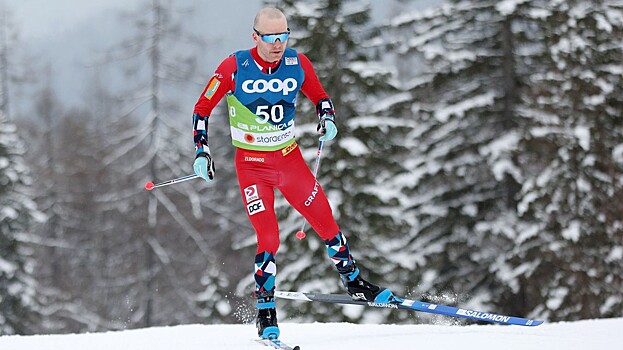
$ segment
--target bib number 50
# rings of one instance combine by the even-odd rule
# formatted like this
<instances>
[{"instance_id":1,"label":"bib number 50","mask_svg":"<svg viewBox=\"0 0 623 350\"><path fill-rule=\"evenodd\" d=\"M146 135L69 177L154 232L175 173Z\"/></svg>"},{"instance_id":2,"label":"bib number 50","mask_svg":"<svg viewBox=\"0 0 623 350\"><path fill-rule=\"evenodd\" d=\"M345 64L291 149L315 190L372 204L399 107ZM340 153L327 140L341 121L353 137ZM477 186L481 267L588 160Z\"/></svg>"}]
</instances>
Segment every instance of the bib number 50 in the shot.
<instances>
[{"instance_id":1,"label":"bib number 50","mask_svg":"<svg viewBox=\"0 0 623 350\"><path fill-rule=\"evenodd\" d=\"M278 105L268 106L257 106L255 114L260 117L258 120L259 123L264 124L270 120L274 125L282 121L284 117L284 109L282 105Z\"/></svg>"}]
</instances>

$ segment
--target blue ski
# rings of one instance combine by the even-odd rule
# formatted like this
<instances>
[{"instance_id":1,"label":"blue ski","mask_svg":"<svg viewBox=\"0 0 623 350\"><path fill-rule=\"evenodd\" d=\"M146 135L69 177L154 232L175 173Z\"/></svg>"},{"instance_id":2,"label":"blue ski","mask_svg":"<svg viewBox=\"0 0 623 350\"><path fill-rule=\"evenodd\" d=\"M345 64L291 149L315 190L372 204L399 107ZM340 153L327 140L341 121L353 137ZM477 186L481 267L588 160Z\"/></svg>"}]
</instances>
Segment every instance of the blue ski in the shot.
<instances>
[{"instance_id":1,"label":"blue ski","mask_svg":"<svg viewBox=\"0 0 623 350\"><path fill-rule=\"evenodd\" d=\"M300 350L300 347L298 346L291 347L280 340L278 339L256 339L256 342L275 349L286 350Z\"/></svg>"},{"instance_id":2,"label":"blue ski","mask_svg":"<svg viewBox=\"0 0 623 350\"><path fill-rule=\"evenodd\" d=\"M396 298L394 302L385 304L381 304L359 300L353 300L349 295L309 293L299 292L276 291L274 296L284 299L307 301L313 301L338 304L346 304L367 306L383 308L402 309L411 310L462 318L478 321L511 325L530 326L539 326L544 321L497 314L466 309L408 299Z\"/></svg>"}]
</instances>

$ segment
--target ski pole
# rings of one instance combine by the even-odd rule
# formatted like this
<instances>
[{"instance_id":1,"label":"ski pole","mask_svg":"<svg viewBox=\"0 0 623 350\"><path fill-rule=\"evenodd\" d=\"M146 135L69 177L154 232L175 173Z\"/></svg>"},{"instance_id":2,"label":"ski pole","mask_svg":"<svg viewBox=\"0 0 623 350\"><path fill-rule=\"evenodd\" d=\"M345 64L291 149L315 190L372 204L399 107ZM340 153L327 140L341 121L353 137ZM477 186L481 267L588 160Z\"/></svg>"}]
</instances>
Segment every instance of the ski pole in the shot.
<instances>
[{"instance_id":1,"label":"ski pole","mask_svg":"<svg viewBox=\"0 0 623 350\"><path fill-rule=\"evenodd\" d=\"M155 188L160 187L166 186L185 181L193 179L198 177L198 175L194 174L190 175L188 175L174 179L162 182L155 184L151 181L147 182L144 186L146 190L150 191Z\"/></svg>"},{"instance_id":2,"label":"ski pole","mask_svg":"<svg viewBox=\"0 0 623 350\"><path fill-rule=\"evenodd\" d=\"M318 149L317 151L314 168L313 171L314 178L318 179L317 178L317 175L319 167L321 155L323 147L324 141L319 141ZM306 237L306 233L304 232L306 221L307 220L303 219L303 223L300 230L296 233L296 237L300 240L304 239Z\"/></svg>"}]
</instances>

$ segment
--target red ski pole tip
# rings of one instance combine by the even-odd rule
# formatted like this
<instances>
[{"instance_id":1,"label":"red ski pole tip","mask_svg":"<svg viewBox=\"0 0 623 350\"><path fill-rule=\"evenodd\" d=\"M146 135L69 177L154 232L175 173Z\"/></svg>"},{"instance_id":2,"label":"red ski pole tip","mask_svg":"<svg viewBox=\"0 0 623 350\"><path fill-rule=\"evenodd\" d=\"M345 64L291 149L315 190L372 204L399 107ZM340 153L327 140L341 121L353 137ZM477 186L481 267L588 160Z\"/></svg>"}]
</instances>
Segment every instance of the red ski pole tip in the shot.
<instances>
[{"instance_id":1,"label":"red ski pole tip","mask_svg":"<svg viewBox=\"0 0 623 350\"><path fill-rule=\"evenodd\" d=\"M298 231L296 234L296 238L298 238L300 240L304 239L306 237L306 233L303 231Z\"/></svg>"},{"instance_id":2,"label":"red ski pole tip","mask_svg":"<svg viewBox=\"0 0 623 350\"><path fill-rule=\"evenodd\" d=\"M150 181L145 184L145 189L149 191L153 189L154 187L154 183L151 181Z\"/></svg>"}]
</instances>

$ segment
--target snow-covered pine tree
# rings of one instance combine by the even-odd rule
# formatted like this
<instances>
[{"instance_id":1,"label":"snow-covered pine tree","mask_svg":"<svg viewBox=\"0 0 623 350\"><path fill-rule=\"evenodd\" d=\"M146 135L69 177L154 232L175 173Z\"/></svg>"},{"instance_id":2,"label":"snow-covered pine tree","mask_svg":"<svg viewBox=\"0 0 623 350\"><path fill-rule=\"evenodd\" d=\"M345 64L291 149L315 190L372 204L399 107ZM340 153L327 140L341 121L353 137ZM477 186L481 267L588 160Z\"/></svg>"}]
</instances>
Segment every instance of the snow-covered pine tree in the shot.
<instances>
[{"instance_id":1,"label":"snow-covered pine tree","mask_svg":"<svg viewBox=\"0 0 623 350\"><path fill-rule=\"evenodd\" d=\"M538 68L538 57L543 50L525 1L470 0L466 1L448 1L428 10L403 13L391 20L387 29L387 41L403 65L412 67L410 74L402 77L402 92L391 99L397 101L387 108L398 116L413 120L417 125L405 142L414 146L412 156L404 162L410 173L394 179L396 184L409 198L404 215L415 222L409 236L405 237L403 267L416 276L410 286L418 294L424 292L470 300L474 306L497 305L497 294L506 287L497 275L501 254L512 248L513 226L516 220L515 209L521 174L513 157L517 150L518 126L515 117L521 106L520 93L527 83L528 73Z\"/></svg>"},{"instance_id":2,"label":"snow-covered pine tree","mask_svg":"<svg viewBox=\"0 0 623 350\"><path fill-rule=\"evenodd\" d=\"M32 236L32 229L35 223L43 219L33 200L30 191L31 182L30 171L23 157L25 150L21 141L18 136L16 126L8 120L4 113L0 112L0 334L30 334L35 332L38 321L41 317L37 314L38 306L37 282L33 277L34 261L30 242L36 241Z\"/></svg>"},{"instance_id":3,"label":"snow-covered pine tree","mask_svg":"<svg viewBox=\"0 0 623 350\"><path fill-rule=\"evenodd\" d=\"M105 312L99 308L107 299L101 296L109 289L94 286L101 286L98 273L110 256L101 257L99 242L109 242L97 229L111 229L102 223L97 192L106 190L106 184L101 181L103 168L99 164L99 154L90 145L98 144L96 122L88 122L92 117L87 112L76 110L65 112L50 86L49 79L42 88L34 94L32 117L19 119L19 126L24 138L28 137L27 152L23 155L30 166L33 180L37 185L37 190L33 192L33 197L40 211L45 214L46 220L31 229L37 237L32 246L36 263L33 272L38 284L39 301L46 317L38 319L36 332L45 333L92 331L106 328L109 318L104 315L99 318L94 309ZM97 99L101 100L105 97L100 94Z\"/></svg>"},{"instance_id":4,"label":"snow-covered pine tree","mask_svg":"<svg viewBox=\"0 0 623 350\"><path fill-rule=\"evenodd\" d=\"M126 86L123 112L110 127L103 163L115 169L115 173L123 174L116 187L111 189L106 199L117 204L119 216L124 218L126 225L123 233L127 242L116 251L126 262L126 280L127 309L132 310L127 322L127 327L159 325L205 320L206 312L215 312L215 319L221 318L212 304L224 300L225 291L214 294L204 311L197 307L203 287L200 281L207 264L217 264L219 257L217 244L227 237L228 231L219 229L219 220L212 220L228 201L210 196L204 196L196 189L206 185L200 182L184 183L148 192L141 186L148 180L159 182L192 173L193 150L190 106L180 106L176 97L183 91L195 95L200 88L193 83L199 38L189 33L183 26L183 18L190 15L166 1L154 0L142 2L139 9L128 16L133 29L128 36L113 52L113 58L125 59L129 62L123 78ZM132 121L131 126L120 130L128 121Z\"/></svg>"},{"instance_id":5,"label":"snow-covered pine tree","mask_svg":"<svg viewBox=\"0 0 623 350\"><path fill-rule=\"evenodd\" d=\"M518 310L552 320L571 320L602 317L621 317L623 313L623 201L623 165L621 161L623 113L623 4L619 1L550 1L540 24L546 35L548 71L531 75L531 88L526 100L529 108L522 116L528 126L521 138L522 153L517 156L526 179L519 195L519 212L521 220L518 226L518 246L513 250L511 284L513 294L522 296L523 302Z\"/></svg>"},{"instance_id":6,"label":"snow-covered pine tree","mask_svg":"<svg viewBox=\"0 0 623 350\"><path fill-rule=\"evenodd\" d=\"M386 188L386 180L401 171L401 165L394 156L404 153L400 135L405 128L405 122L391 118L376 117L375 113L384 108L380 98L391 88L392 71L381 63L371 39L374 35L369 1L277 1L277 6L285 13L292 33L288 45L309 57L312 62L321 82L334 102L339 133L336 140L325 143L318 178L329 198L337 221L349 241L354 255L366 278L382 285L397 288L392 274L388 273L394 266L389 262L395 252L389 243L389 237L400 235L407 229L396 208L400 206L400 194ZM278 288L330 292L344 292L339 278L327 256L324 244L307 225L309 236L303 241L295 240L294 233L301 228L303 219L282 201L280 213L283 242L278 259L279 267ZM311 167L318 144L316 129L317 119L314 107L301 95L299 102L297 121L297 139L304 151L304 155ZM310 320L361 320L364 316L375 317L388 314L387 310L367 310L345 315L339 309L325 305L283 305L291 315Z\"/></svg>"}]
</instances>

